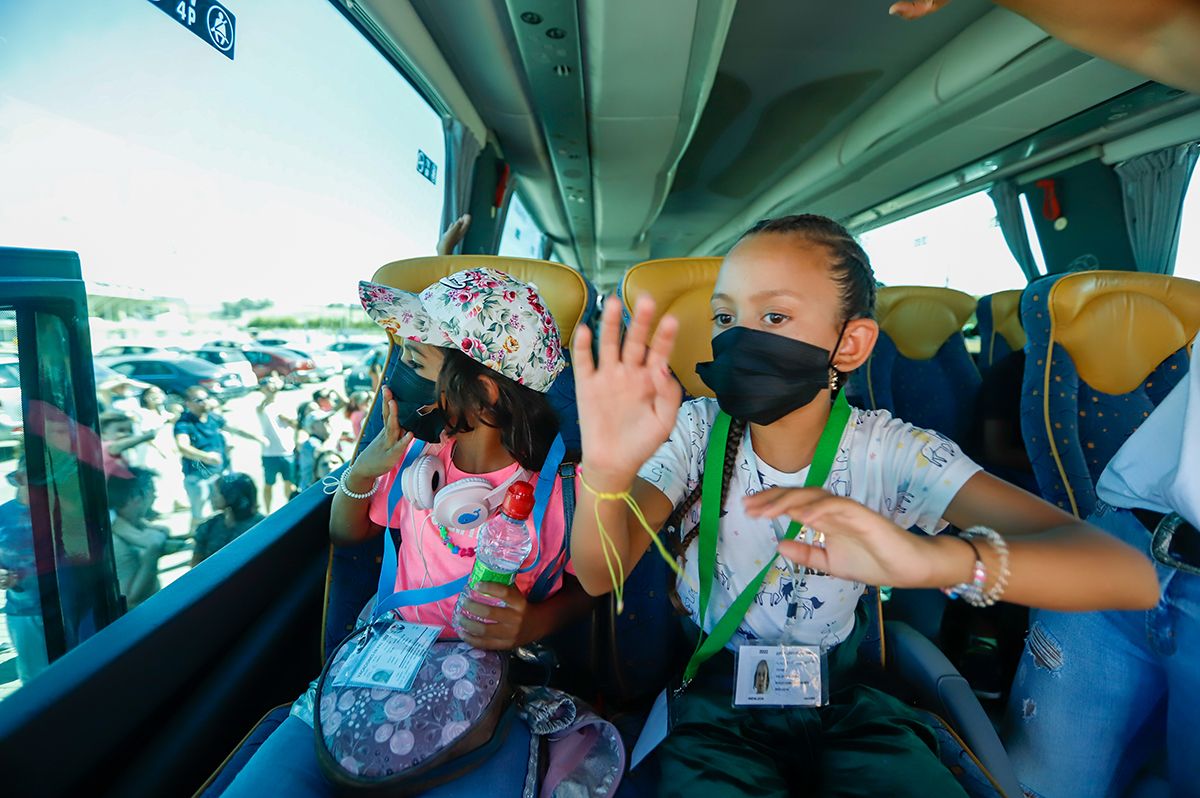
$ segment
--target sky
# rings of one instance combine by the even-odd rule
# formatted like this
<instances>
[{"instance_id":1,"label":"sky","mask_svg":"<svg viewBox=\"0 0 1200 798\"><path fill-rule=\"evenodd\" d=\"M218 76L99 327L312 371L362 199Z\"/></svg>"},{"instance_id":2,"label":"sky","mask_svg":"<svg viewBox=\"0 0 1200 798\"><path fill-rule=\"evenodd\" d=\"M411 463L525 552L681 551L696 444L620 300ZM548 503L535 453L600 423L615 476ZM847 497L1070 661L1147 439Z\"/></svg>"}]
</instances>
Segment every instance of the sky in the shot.
<instances>
[{"instance_id":1,"label":"sky","mask_svg":"<svg viewBox=\"0 0 1200 798\"><path fill-rule=\"evenodd\" d=\"M445 159L441 120L398 73L326 0L227 0L236 20L236 59L231 61L146 0L39 0L35 3L0 3L0 244L77 250L86 281L135 286L201 306L244 297L271 299L281 308L356 301L356 283L390 260L433 253L440 225ZM437 185L416 172L418 149L438 164Z\"/></svg>"}]
</instances>

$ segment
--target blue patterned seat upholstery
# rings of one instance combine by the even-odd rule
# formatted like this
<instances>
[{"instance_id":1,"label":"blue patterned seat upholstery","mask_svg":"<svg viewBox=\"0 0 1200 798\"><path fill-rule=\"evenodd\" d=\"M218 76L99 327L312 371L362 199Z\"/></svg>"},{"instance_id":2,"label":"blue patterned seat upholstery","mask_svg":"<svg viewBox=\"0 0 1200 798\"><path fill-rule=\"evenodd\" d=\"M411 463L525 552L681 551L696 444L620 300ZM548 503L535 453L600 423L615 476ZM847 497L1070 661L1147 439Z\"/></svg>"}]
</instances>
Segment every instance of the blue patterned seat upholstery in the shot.
<instances>
[{"instance_id":1,"label":"blue patterned seat upholstery","mask_svg":"<svg viewBox=\"0 0 1200 798\"><path fill-rule=\"evenodd\" d=\"M1016 289L997 293L981 297L978 301L976 312L981 349L978 359L980 371L985 370L1013 352L1024 348L1026 337L1020 318L1020 301L1022 290Z\"/></svg>"},{"instance_id":2,"label":"blue patterned seat upholstery","mask_svg":"<svg viewBox=\"0 0 1200 798\"><path fill-rule=\"evenodd\" d=\"M868 409L886 409L896 416L915 425L936 430L956 441L961 441L971 420L981 377L966 347L961 331L975 310L975 301L969 294L945 288L899 286L880 288L876 305L876 316L881 329L878 343L867 364L852 375L849 388L852 398Z\"/></svg>"},{"instance_id":3,"label":"blue patterned seat upholstery","mask_svg":"<svg viewBox=\"0 0 1200 798\"><path fill-rule=\"evenodd\" d=\"M1021 306L1022 322L1028 337L1021 411L1022 431L1042 497L1079 517L1087 517L1096 505L1095 482L1117 450L1183 376L1188 368L1187 348L1200 329L1200 282L1162 275L1119 271L1097 271L1047 277L1032 284L1025 292Z\"/></svg>"}]
</instances>

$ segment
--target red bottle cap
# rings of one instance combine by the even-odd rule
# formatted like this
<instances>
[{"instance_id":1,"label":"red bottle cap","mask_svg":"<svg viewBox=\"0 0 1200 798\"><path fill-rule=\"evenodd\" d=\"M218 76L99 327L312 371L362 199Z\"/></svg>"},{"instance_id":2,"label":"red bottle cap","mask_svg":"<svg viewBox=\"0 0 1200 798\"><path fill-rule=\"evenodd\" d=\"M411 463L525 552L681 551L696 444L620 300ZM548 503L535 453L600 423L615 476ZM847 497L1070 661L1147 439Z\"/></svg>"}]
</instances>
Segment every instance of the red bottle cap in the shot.
<instances>
[{"instance_id":1,"label":"red bottle cap","mask_svg":"<svg viewBox=\"0 0 1200 798\"><path fill-rule=\"evenodd\" d=\"M501 510L508 517L516 521L525 521L531 514L535 505L534 490L530 483L523 481L516 481L508 489L502 505Z\"/></svg>"}]
</instances>

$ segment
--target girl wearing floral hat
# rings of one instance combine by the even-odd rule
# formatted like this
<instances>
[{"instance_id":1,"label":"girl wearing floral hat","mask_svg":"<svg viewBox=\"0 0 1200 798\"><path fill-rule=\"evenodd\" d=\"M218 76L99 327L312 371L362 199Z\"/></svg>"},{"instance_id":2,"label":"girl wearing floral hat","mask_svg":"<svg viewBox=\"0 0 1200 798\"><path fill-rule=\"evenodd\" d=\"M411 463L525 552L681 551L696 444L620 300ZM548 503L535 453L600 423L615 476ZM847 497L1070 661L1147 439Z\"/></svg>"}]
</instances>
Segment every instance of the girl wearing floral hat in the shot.
<instances>
[{"instance_id":1,"label":"girl wearing floral hat","mask_svg":"<svg viewBox=\"0 0 1200 798\"><path fill-rule=\"evenodd\" d=\"M354 545L381 534L388 527L399 531L395 585L397 592L444 585L468 574L474 563L474 532L442 526L405 496L396 501L389 518L389 495L411 445L425 443L424 452L440 460L447 484L466 478L481 478L497 488L519 473L535 486L558 433L558 420L545 395L566 364L557 326L534 287L490 268L458 272L415 294L365 282L359 286L363 307L404 349L383 391L383 427L344 474L332 503L329 534L335 545ZM479 649L507 650L546 636L588 611L592 604L567 565L546 599L535 603L526 599L531 589L552 567L565 535L561 478L556 479L537 542L513 585L484 582L478 587L488 603L468 600L464 608L472 616L461 618L462 639ZM332 793L317 764L312 743L311 708L303 698L234 780L226 795L260 795L267 785L271 794L324 795ZM399 609L407 621L443 626L443 638L452 637L456 594L439 601Z\"/></svg>"}]
</instances>

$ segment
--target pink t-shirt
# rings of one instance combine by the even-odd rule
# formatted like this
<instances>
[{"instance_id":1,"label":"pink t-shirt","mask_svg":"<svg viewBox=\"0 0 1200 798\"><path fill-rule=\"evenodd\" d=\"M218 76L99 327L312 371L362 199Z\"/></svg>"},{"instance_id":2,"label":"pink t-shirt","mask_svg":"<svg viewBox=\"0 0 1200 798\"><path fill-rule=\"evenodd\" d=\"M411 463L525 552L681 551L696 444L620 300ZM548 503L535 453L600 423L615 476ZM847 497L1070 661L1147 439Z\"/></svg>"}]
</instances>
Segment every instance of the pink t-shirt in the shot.
<instances>
[{"instance_id":1,"label":"pink t-shirt","mask_svg":"<svg viewBox=\"0 0 1200 798\"><path fill-rule=\"evenodd\" d=\"M469 574L475 558L456 555L446 547L429 511L418 510L402 497L394 511L391 526L400 530L396 583L396 591L438 586ZM537 566L517 576L516 585L526 595L562 548L565 532L561 480L556 481L543 524L540 549L536 536L533 550L523 567L537 559ZM441 445L427 446L424 453L438 457L445 464L448 483L469 477L482 477L495 486L500 485L520 467L516 464L495 472L484 474L469 474L457 468L451 459L454 441ZM434 604L401 608L401 614L410 621L448 627L444 634L454 634L449 630L457 598L456 594ZM388 495L399 470L398 466L385 476L371 500L369 514L371 521L386 527ZM467 549L476 547L475 530L468 533L449 529L450 540L458 547ZM561 576L553 587L552 594L562 587ZM538 478L536 474L528 480L536 487ZM575 573L569 561L565 570ZM534 533L532 517L527 526Z\"/></svg>"}]
</instances>

